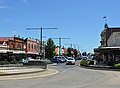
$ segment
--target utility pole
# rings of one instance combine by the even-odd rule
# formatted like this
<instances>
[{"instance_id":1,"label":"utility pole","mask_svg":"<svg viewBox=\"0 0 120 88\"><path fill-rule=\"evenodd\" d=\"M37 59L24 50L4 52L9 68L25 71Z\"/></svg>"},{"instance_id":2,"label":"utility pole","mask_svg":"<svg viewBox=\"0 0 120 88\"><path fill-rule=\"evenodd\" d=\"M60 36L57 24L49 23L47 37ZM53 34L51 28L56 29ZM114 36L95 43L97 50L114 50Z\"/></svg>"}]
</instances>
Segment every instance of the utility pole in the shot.
<instances>
[{"instance_id":1,"label":"utility pole","mask_svg":"<svg viewBox=\"0 0 120 88\"><path fill-rule=\"evenodd\" d=\"M69 38L64 38L58 37L60 38L52 38L55 39L59 39L59 55L61 55L61 43L62 39L71 39Z\"/></svg>"},{"instance_id":2,"label":"utility pole","mask_svg":"<svg viewBox=\"0 0 120 88\"><path fill-rule=\"evenodd\" d=\"M40 30L40 50L39 54L42 58L43 53L42 52L42 33L43 29L49 29L47 30L52 29L58 29L56 28L44 28L40 27L42 28L28 28L25 30Z\"/></svg>"}]
</instances>

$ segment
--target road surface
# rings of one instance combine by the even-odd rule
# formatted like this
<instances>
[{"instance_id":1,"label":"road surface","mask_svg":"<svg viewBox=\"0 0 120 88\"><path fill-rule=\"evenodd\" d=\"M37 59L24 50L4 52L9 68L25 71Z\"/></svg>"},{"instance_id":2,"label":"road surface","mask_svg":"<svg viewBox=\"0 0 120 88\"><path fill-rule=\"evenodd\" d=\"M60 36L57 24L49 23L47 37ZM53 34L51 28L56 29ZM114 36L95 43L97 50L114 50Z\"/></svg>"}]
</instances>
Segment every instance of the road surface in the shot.
<instances>
[{"instance_id":1,"label":"road surface","mask_svg":"<svg viewBox=\"0 0 120 88\"><path fill-rule=\"evenodd\" d=\"M49 68L56 69L60 72L54 75L49 76L40 78L39 77L37 78L23 79L17 80L19 79L12 80L8 79L10 80L0 80L0 88L120 88L120 72L106 71L98 70L94 70L82 68L77 65L79 64L75 65L66 65L64 64L65 63L56 65L50 66L48 66Z\"/></svg>"}]
</instances>

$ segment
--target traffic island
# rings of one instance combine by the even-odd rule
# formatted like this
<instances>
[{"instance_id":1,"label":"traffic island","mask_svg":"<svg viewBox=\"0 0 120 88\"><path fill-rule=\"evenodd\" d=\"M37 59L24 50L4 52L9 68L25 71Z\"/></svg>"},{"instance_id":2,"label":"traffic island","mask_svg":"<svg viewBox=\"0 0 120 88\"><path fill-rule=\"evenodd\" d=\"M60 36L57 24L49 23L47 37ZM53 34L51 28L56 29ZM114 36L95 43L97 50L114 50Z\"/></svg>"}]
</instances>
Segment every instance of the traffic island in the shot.
<instances>
[{"instance_id":1,"label":"traffic island","mask_svg":"<svg viewBox=\"0 0 120 88\"><path fill-rule=\"evenodd\" d=\"M13 75L26 74L34 73L46 71L48 69L43 69L39 67L33 66L28 66L30 67L26 66L28 67L5 67L1 68L0 66L0 76L11 75Z\"/></svg>"},{"instance_id":2,"label":"traffic island","mask_svg":"<svg viewBox=\"0 0 120 88\"><path fill-rule=\"evenodd\" d=\"M94 62L90 60L84 59L86 60L83 60L81 61L79 66L82 67L90 69L99 70L105 70L116 71L120 71L120 64L119 63L114 65L115 66L102 65L104 64L100 65L98 64L94 65Z\"/></svg>"},{"instance_id":3,"label":"traffic island","mask_svg":"<svg viewBox=\"0 0 120 88\"><path fill-rule=\"evenodd\" d=\"M10 75L0 76L0 80L15 80L22 79L26 79L39 78L53 75L57 74L59 71L54 69L47 69L46 71L40 72L29 74L24 74L14 75Z\"/></svg>"},{"instance_id":4,"label":"traffic island","mask_svg":"<svg viewBox=\"0 0 120 88\"><path fill-rule=\"evenodd\" d=\"M98 65L80 65L80 67L90 69L98 70L102 70L115 71L120 71L120 68L114 66L110 66Z\"/></svg>"},{"instance_id":5,"label":"traffic island","mask_svg":"<svg viewBox=\"0 0 120 88\"><path fill-rule=\"evenodd\" d=\"M47 63L43 61L37 60L33 60L35 61L28 61L28 63L18 64L10 64L0 65L0 76L7 75L17 75L22 74L35 73L43 71L46 71L47 69Z\"/></svg>"}]
</instances>

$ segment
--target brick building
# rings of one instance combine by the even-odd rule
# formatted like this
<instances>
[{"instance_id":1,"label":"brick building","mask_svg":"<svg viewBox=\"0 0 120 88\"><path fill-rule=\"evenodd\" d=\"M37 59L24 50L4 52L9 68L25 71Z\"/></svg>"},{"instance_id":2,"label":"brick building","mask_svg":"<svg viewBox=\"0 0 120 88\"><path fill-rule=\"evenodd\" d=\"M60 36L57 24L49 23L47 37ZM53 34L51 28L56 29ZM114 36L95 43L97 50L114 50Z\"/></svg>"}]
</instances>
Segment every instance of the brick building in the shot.
<instances>
[{"instance_id":1,"label":"brick building","mask_svg":"<svg viewBox=\"0 0 120 88\"><path fill-rule=\"evenodd\" d=\"M10 61L14 59L19 60L21 58L31 57L36 58L38 56L40 56L40 41L37 39L29 38L31 37L24 39L25 38L20 38L20 36L16 37L16 36L12 37L0 37L0 60L4 60L8 59L6 60ZM45 52L44 47L44 45L42 45L42 50L41 50L43 54Z\"/></svg>"},{"instance_id":2,"label":"brick building","mask_svg":"<svg viewBox=\"0 0 120 88\"><path fill-rule=\"evenodd\" d=\"M26 37L25 41L27 45L26 44L27 48L26 46L27 50L26 52L32 54L39 54L40 48L39 49L40 45L40 41L36 39L30 38L31 37L27 38Z\"/></svg>"},{"instance_id":3,"label":"brick building","mask_svg":"<svg viewBox=\"0 0 120 88\"><path fill-rule=\"evenodd\" d=\"M0 59L4 59L5 57L5 59L16 58L12 56L14 56L20 54L25 54L26 48L26 43L25 43L23 38L21 38L18 36L19 37L13 36L15 37L0 37Z\"/></svg>"}]
</instances>

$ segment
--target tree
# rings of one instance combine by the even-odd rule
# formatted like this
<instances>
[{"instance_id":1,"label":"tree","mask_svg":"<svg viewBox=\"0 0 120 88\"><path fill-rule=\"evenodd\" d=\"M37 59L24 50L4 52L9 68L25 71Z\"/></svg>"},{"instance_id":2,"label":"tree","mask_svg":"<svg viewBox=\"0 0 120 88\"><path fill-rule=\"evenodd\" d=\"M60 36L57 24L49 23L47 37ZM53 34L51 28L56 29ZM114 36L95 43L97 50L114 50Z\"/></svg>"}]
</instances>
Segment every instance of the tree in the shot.
<instances>
[{"instance_id":1,"label":"tree","mask_svg":"<svg viewBox=\"0 0 120 88\"><path fill-rule=\"evenodd\" d=\"M67 51L67 56L71 57L72 55L71 51L72 53L72 48L68 48Z\"/></svg>"},{"instance_id":2,"label":"tree","mask_svg":"<svg viewBox=\"0 0 120 88\"><path fill-rule=\"evenodd\" d=\"M78 51L75 49L74 50L74 54L76 58L78 54Z\"/></svg>"},{"instance_id":3,"label":"tree","mask_svg":"<svg viewBox=\"0 0 120 88\"><path fill-rule=\"evenodd\" d=\"M83 52L82 54L83 56L87 56L87 52Z\"/></svg>"},{"instance_id":4,"label":"tree","mask_svg":"<svg viewBox=\"0 0 120 88\"><path fill-rule=\"evenodd\" d=\"M49 38L47 42L47 45L45 47L45 54L46 58L50 58L49 59L53 57L55 53L55 49L54 40L53 42L52 38Z\"/></svg>"}]
</instances>

